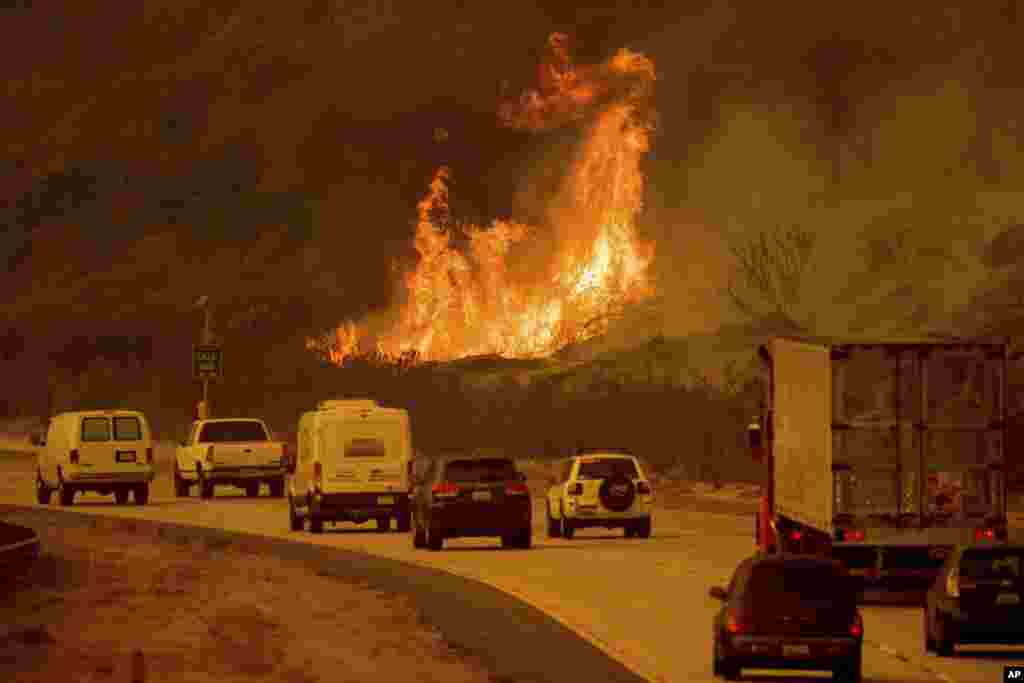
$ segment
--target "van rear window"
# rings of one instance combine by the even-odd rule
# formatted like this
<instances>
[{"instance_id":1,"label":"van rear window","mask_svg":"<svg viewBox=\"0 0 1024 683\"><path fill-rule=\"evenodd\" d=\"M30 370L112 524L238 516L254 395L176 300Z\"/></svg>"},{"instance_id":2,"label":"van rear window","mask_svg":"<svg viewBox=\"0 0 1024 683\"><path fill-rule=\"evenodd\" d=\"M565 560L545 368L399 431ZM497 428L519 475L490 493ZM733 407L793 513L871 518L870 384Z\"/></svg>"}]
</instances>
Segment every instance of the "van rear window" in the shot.
<instances>
[{"instance_id":1,"label":"van rear window","mask_svg":"<svg viewBox=\"0 0 1024 683\"><path fill-rule=\"evenodd\" d=\"M104 442L110 440L110 423L108 418L102 417L87 417L82 419L81 428L81 438L82 442Z\"/></svg>"},{"instance_id":2,"label":"van rear window","mask_svg":"<svg viewBox=\"0 0 1024 683\"><path fill-rule=\"evenodd\" d=\"M142 440L141 421L136 417L116 417L113 419L114 439L120 441L138 441Z\"/></svg>"},{"instance_id":3,"label":"van rear window","mask_svg":"<svg viewBox=\"0 0 1024 683\"><path fill-rule=\"evenodd\" d=\"M356 438L347 443L344 454L345 458L352 457L384 457L387 453L387 445L382 441L377 439L367 438Z\"/></svg>"}]
</instances>

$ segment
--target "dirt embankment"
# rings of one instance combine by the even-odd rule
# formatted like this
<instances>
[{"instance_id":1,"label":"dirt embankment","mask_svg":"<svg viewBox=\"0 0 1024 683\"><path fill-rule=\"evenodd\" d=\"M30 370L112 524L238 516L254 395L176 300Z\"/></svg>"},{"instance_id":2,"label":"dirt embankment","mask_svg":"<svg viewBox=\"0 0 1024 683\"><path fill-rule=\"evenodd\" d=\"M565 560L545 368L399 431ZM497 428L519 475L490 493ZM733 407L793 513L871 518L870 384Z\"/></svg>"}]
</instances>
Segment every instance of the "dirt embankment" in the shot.
<instances>
[{"instance_id":1,"label":"dirt embankment","mask_svg":"<svg viewBox=\"0 0 1024 683\"><path fill-rule=\"evenodd\" d=\"M408 600L318 574L304 565L230 549L211 549L201 544L181 544L120 532L77 527L37 529L45 552L29 574L0 584L0 669L17 683L121 681L220 683L251 681L291 683L361 683L369 680L484 683L491 679L483 666L447 645L436 631L424 624Z\"/></svg>"}]
</instances>

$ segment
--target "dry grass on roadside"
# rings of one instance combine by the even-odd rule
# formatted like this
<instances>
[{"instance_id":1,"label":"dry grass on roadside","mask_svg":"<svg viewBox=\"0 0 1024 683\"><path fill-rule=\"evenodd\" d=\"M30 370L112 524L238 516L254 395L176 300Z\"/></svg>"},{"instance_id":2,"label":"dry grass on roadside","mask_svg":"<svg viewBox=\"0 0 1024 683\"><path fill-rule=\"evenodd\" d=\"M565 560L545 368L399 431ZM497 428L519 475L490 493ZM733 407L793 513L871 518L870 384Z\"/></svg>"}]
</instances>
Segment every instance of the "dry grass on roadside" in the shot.
<instances>
[{"instance_id":1,"label":"dry grass on roadside","mask_svg":"<svg viewBox=\"0 0 1024 683\"><path fill-rule=\"evenodd\" d=\"M133 666L143 665L146 682L228 683L250 681L289 683L391 681L486 683L490 679L483 667L446 644L438 633L424 624L408 600L316 574L303 565L233 550L211 550L202 545L180 544L83 527L39 529L44 553L30 574L0 593L0 623L18 625L10 635L0 641L0 666L5 679L21 683L131 681Z\"/></svg>"}]
</instances>

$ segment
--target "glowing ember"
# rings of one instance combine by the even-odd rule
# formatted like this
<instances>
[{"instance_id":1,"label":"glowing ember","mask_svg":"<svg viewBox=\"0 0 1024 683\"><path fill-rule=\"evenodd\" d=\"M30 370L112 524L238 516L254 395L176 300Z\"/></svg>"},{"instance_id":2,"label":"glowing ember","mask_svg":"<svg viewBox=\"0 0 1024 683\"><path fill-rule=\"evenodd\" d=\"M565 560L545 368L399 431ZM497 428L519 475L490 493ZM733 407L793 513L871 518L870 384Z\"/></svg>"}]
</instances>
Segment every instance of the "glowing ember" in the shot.
<instances>
[{"instance_id":1,"label":"glowing ember","mask_svg":"<svg viewBox=\"0 0 1024 683\"><path fill-rule=\"evenodd\" d=\"M540 70L541 90L527 92L518 102L504 106L499 113L505 126L542 131L586 117L591 118L587 136L563 186L567 208L560 208L555 219L556 253L528 283L508 270L509 251L535 230L514 221L496 220L486 229L476 226L460 227L470 243L466 253L453 246L448 210L449 169L439 168L420 206L414 245L421 258L416 268L405 276L403 304L395 321L384 330L370 330L368 325L344 322L328 337L309 341L309 347L327 353L336 364L372 349L386 359L412 355L424 360L446 360L485 354L524 358L549 355L568 344L588 339L606 331L610 318L625 306L655 294L648 273L654 246L639 242L634 222L642 207L643 177L638 164L648 149L649 124L642 120L654 78L653 64L641 55L623 49L603 66L575 67L569 59L566 36L556 33L549 42L553 52Z\"/></svg>"}]
</instances>

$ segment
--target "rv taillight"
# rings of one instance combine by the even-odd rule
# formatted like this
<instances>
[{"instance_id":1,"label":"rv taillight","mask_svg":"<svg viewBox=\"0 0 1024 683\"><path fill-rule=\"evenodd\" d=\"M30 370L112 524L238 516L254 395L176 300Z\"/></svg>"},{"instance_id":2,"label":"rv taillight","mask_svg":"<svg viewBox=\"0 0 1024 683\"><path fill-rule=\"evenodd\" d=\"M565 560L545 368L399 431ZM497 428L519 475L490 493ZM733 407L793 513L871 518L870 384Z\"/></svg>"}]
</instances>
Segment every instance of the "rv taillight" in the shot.
<instances>
[{"instance_id":1,"label":"rv taillight","mask_svg":"<svg viewBox=\"0 0 1024 683\"><path fill-rule=\"evenodd\" d=\"M153 462L153 449L154 448L150 447L146 449L146 460L147 464L152 464Z\"/></svg>"},{"instance_id":2,"label":"rv taillight","mask_svg":"<svg viewBox=\"0 0 1024 683\"><path fill-rule=\"evenodd\" d=\"M434 497L437 498L451 498L457 496L459 492L459 487L455 484L448 482L443 482L434 485L431 490Z\"/></svg>"},{"instance_id":3,"label":"rv taillight","mask_svg":"<svg viewBox=\"0 0 1024 683\"><path fill-rule=\"evenodd\" d=\"M76 449L72 449L70 452L70 464L76 465L79 464L79 451Z\"/></svg>"}]
</instances>

